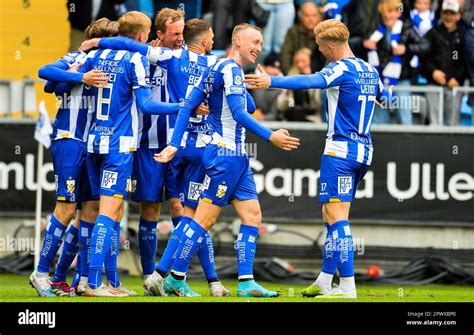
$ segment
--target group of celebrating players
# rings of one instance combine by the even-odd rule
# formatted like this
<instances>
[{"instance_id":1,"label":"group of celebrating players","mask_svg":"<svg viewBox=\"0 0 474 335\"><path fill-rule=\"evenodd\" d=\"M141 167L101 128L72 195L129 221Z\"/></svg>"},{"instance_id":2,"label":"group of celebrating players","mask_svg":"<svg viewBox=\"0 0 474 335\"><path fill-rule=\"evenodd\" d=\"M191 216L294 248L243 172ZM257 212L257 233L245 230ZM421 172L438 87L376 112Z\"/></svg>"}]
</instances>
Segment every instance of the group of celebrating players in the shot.
<instances>
[{"instance_id":1,"label":"group of celebrating players","mask_svg":"<svg viewBox=\"0 0 474 335\"><path fill-rule=\"evenodd\" d=\"M267 290L254 280L253 267L259 228L262 218L254 179L245 145L246 129L285 151L296 150L301 143L284 129L273 131L253 119L255 104L247 89L274 87L293 89L327 88L328 130L325 150L321 161L320 200L323 205L323 221L327 228L322 270L315 282L302 292L303 296L331 298L356 298L353 243L349 220L349 211L357 186L368 170L373 153L370 130L374 106L383 89L377 71L369 64L353 56L348 44L349 32L343 23L332 20L323 21L315 29L317 44L330 63L319 73L286 77L270 77L259 65L257 74L244 76L243 67L255 63L261 51L263 40L260 28L247 23L234 27L229 57L219 59L211 54L214 34L209 23L198 18L185 22L183 11L166 8L158 12L155 19L158 38L147 45L152 21L145 14L134 11L126 13L115 22L104 18L93 23L86 29L86 40L80 49L40 69L39 76L47 81L44 90L63 99L55 120L51 148L56 181L56 206L47 227L38 265L30 277L30 283L40 296L72 296L76 295L118 297L137 295L120 282L117 265L124 200L130 191L132 200L140 203L140 218L138 231L139 251L144 278L144 294L156 296L174 295L183 297L200 296L188 286L186 279L189 264L197 254L207 280L211 296L229 296L230 292L221 284L215 269L212 239L209 231L216 222L223 207L231 203L242 222L235 246L238 265L238 285L236 294L240 297L278 297L280 292ZM155 266L157 246L157 227L163 194L168 202L174 227L159 263ZM76 271L71 286L66 283L67 271L78 253ZM49 279L49 269L62 243L62 248L53 279ZM333 288L332 282L337 269L340 277L339 285ZM108 285L101 282L104 267Z\"/></svg>"}]
</instances>

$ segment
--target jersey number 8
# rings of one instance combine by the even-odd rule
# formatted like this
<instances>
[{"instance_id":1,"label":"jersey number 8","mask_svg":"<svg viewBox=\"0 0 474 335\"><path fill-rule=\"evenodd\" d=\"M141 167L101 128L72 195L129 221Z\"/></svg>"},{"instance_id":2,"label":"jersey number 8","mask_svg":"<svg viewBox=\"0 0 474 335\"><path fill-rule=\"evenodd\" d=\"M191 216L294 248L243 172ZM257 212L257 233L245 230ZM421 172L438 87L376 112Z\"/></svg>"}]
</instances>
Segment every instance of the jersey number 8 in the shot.
<instances>
[{"instance_id":1,"label":"jersey number 8","mask_svg":"<svg viewBox=\"0 0 474 335\"><path fill-rule=\"evenodd\" d=\"M98 89L98 98L97 115L97 119L99 120L108 121L111 99L113 84L109 83L104 86L99 88Z\"/></svg>"}]
</instances>

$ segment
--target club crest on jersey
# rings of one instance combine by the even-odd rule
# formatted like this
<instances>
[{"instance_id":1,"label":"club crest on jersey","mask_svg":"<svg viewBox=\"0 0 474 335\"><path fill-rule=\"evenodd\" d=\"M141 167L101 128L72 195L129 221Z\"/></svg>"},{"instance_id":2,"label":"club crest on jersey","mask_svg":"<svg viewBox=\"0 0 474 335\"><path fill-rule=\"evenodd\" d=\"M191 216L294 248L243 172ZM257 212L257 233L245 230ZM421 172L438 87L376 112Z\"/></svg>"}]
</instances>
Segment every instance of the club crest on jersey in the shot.
<instances>
[{"instance_id":1,"label":"club crest on jersey","mask_svg":"<svg viewBox=\"0 0 474 335\"><path fill-rule=\"evenodd\" d=\"M339 176L338 179L338 194L342 195L349 194L352 188L352 177L350 176Z\"/></svg>"},{"instance_id":2,"label":"club crest on jersey","mask_svg":"<svg viewBox=\"0 0 474 335\"><path fill-rule=\"evenodd\" d=\"M116 185L118 173L116 172L105 170L104 169L101 185L102 186L100 187L109 189L113 186Z\"/></svg>"},{"instance_id":3,"label":"club crest on jersey","mask_svg":"<svg viewBox=\"0 0 474 335\"><path fill-rule=\"evenodd\" d=\"M238 75L234 77L234 84L236 85L240 85L242 84L242 80L241 76L238 76Z\"/></svg>"},{"instance_id":4,"label":"club crest on jersey","mask_svg":"<svg viewBox=\"0 0 474 335\"><path fill-rule=\"evenodd\" d=\"M73 194L75 190L75 180L71 179L70 179L66 181L67 191L68 193Z\"/></svg>"},{"instance_id":5,"label":"club crest on jersey","mask_svg":"<svg viewBox=\"0 0 474 335\"><path fill-rule=\"evenodd\" d=\"M198 200L201 193L202 184L200 183L190 182L188 190L188 196L187 196L189 200L197 201Z\"/></svg>"},{"instance_id":6,"label":"club crest on jersey","mask_svg":"<svg viewBox=\"0 0 474 335\"><path fill-rule=\"evenodd\" d=\"M227 187L228 186L220 184L222 185L218 185L218 188L216 193L216 197L221 198L223 198L225 196L227 189Z\"/></svg>"},{"instance_id":7,"label":"club crest on jersey","mask_svg":"<svg viewBox=\"0 0 474 335\"><path fill-rule=\"evenodd\" d=\"M325 68L321 70L321 72L323 75L330 76L335 73L334 72L333 70L328 68Z\"/></svg>"}]
</instances>

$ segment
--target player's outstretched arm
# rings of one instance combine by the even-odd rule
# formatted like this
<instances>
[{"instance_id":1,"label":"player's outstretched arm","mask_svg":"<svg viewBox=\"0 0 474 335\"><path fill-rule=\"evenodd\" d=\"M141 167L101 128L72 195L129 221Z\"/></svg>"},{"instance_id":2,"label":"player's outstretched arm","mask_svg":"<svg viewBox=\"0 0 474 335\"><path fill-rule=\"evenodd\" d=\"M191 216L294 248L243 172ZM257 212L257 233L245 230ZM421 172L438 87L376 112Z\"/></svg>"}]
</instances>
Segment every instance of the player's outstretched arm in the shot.
<instances>
[{"instance_id":1,"label":"player's outstretched arm","mask_svg":"<svg viewBox=\"0 0 474 335\"><path fill-rule=\"evenodd\" d=\"M169 55L163 55L163 49L168 50L169 53L171 50L166 48L150 46L139 42L128 37L122 36L114 37L96 38L84 41L81 45L79 49L80 51L84 51L99 47L99 48L103 49L122 50L126 50L132 52L137 52L144 56L149 60L151 64L155 64L159 63L162 58L169 59Z\"/></svg>"},{"instance_id":2,"label":"player's outstretched arm","mask_svg":"<svg viewBox=\"0 0 474 335\"><path fill-rule=\"evenodd\" d=\"M288 131L281 129L275 132L264 126L256 120L247 112L241 112L245 110L243 95L232 94L227 96L228 104L234 119L236 121L250 131L266 141L270 141L276 146L283 150L290 151L299 147L299 139L290 136Z\"/></svg>"},{"instance_id":3,"label":"player's outstretched arm","mask_svg":"<svg viewBox=\"0 0 474 335\"><path fill-rule=\"evenodd\" d=\"M116 36L118 37L113 37L95 38L83 41L78 51L86 51L95 48L118 50L126 50L132 52L139 52L141 55L146 56L150 53L152 48L145 44L139 42L131 38L124 36Z\"/></svg>"},{"instance_id":4,"label":"player's outstretched arm","mask_svg":"<svg viewBox=\"0 0 474 335\"><path fill-rule=\"evenodd\" d=\"M137 105L143 113L149 114L162 115L171 114L175 114L179 111L180 103L166 103L158 101L153 101L151 89L147 87L140 87L134 90L134 92L136 97Z\"/></svg>"},{"instance_id":5,"label":"player's outstretched arm","mask_svg":"<svg viewBox=\"0 0 474 335\"><path fill-rule=\"evenodd\" d=\"M62 82L68 82L74 84L84 84L92 86L99 87L106 84L108 80L106 74L101 71L97 70L92 70L88 72L84 73L69 71L61 67L64 67L63 62L58 61L44 66L39 70L38 75L41 78L49 81Z\"/></svg>"},{"instance_id":6,"label":"player's outstretched arm","mask_svg":"<svg viewBox=\"0 0 474 335\"><path fill-rule=\"evenodd\" d=\"M174 157L178 150L180 146L182 138L189 122L190 114L191 116L192 111L196 109L202 101L206 98L206 94L200 88L194 87L186 98L183 105L179 110L178 116L175 125L170 143L167 147L158 154L155 154L154 157L155 161L162 163L167 163Z\"/></svg>"},{"instance_id":7,"label":"player's outstretched arm","mask_svg":"<svg viewBox=\"0 0 474 335\"><path fill-rule=\"evenodd\" d=\"M310 75L303 75L281 76L269 76L262 67L258 65L259 74L251 74L245 75L245 79L244 81L247 85L247 89L258 89L271 87L295 90L322 88L326 88L326 81L321 73L317 73Z\"/></svg>"},{"instance_id":8,"label":"player's outstretched arm","mask_svg":"<svg viewBox=\"0 0 474 335\"><path fill-rule=\"evenodd\" d=\"M126 50L132 52L139 52L141 55L146 56L151 48L147 45L139 42L131 38L123 36L119 36L115 37L111 37L105 38L100 39L98 44L99 48L105 49L120 50Z\"/></svg>"}]
</instances>

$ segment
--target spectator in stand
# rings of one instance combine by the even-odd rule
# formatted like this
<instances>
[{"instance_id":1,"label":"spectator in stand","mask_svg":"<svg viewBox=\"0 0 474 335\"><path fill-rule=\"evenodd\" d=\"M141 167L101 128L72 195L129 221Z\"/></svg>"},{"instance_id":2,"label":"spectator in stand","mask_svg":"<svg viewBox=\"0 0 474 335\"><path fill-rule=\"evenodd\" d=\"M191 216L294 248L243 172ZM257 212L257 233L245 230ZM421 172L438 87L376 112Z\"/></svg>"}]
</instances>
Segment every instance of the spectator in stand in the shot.
<instances>
[{"instance_id":1,"label":"spectator in stand","mask_svg":"<svg viewBox=\"0 0 474 335\"><path fill-rule=\"evenodd\" d=\"M241 23L247 23L252 19L258 27L262 28L266 25L270 15L270 12L264 9L254 0L211 0L209 7L212 13L212 25L214 34L214 50L225 50L230 46L232 31L235 26Z\"/></svg>"},{"instance_id":2,"label":"spectator in stand","mask_svg":"<svg viewBox=\"0 0 474 335\"><path fill-rule=\"evenodd\" d=\"M417 32L421 37L424 37L428 31L432 29L434 22L434 13L431 9L431 0L414 0L414 8L410 12L410 16L411 22L413 26Z\"/></svg>"},{"instance_id":3,"label":"spectator in stand","mask_svg":"<svg viewBox=\"0 0 474 335\"><path fill-rule=\"evenodd\" d=\"M277 98L282 91L282 89L276 88L266 88L268 89L254 90L249 91L254 99L256 107L256 110L253 116L259 121L281 120L277 114ZM280 69L280 63L278 55L274 53L270 53L265 59L263 63L264 68L266 72L274 76L279 76L283 75Z\"/></svg>"},{"instance_id":4,"label":"spectator in stand","mask_svg":"<svg viewBox=\"0 0 474 335\"><path fill-rule=\"evenodd\" d=\"M263 48L260 56L264 59L271 53L280 53L285 36L289 28L293 25L295 17L295 8L292 0L257 0L257 3L264 9L270 12L269 18L263 30Z\"/></svg>"},{"instance_id":5,"label":"spectator in stand","mask_svg":"<svg viewBox=\"0 0 474 335\"><path fill-rule=\"evenodd\" d=\"M124 3L125 0L67 0L67 6L69 14L68 19L71 25L70 40L70 51L77 51L84 39L84 35L86 27L98 18L107 18L115 22L119 17L127 11L127 9Z\"/></svg>"},{"instance_id":6,"label":"spectator in stand","mask_svg":"<svg viewBox=\"0 0 474 335\"><path fill-rule=\"evenodd\" d=\"M309 48L312 53L312 73L320 70L324 67L326 60L317 47L315 41L314 29L317 24L322 21L322 17L320 9L314 2L305 2L300 8L298 12L299 23L292 26L288 31L285 38L280 55L281 63L281 68L283 73L287 74L293 63L293 58L296 51L302 48Z\"/></svg>"},{"instance_id":7,"label":"spectator in stand","mask_svg":"<svg viewBox=\"0 0 474 335\"><path fill-rule=\"evenodd\" d=\"M460 22L460 28L464 31L465 43L466 57L467 69L469 77L470 87L474 87L474 1L470 0L460 0L459 2L462 15L462 19ZM474 125L474 93L469 94L468 103L471 107L471 115L472 125Z\"/></svg>"},{"instance_id":8,"label":"spectator in stand","mask_svg":"<svg viewBox=\"0 0 474 335\"><path fill-rule=\"evenodd\" d=\"M414 0L414 8L410 12L410 20L414 28L419 35L422 39L430 29L431 30L435 23L435 13L432 9L432 5L431 0ZM410 61L410 65L413 69L413 73L418 76L418 80L411 83L415 85L420 84L424 85L427 84L427 80L420 73L420 62L419 58L416 54Z\"/></svg>"},{"instance_id":9,"label":"spectator in stand","mask_svg":"<svg viewBox=\"0 0 474 335\"><path fill-rule=\"evenodd\" d=\"M428 42L420 37L410 23L401 21L402 14L400 10L402 4L400 0L382 0L379 4L379 10L382 20L380 25L363 44L365 48L369 50L368 55L369 63L375 67L380 73L382 81L387 88L391 85L398 86L405 86L417 84L418 80L418 69L411 66L410 63L413 57L426 55L429 51L429 46ZM396 108L396 114L398 123L408 125L412 125L412 107L413 105L410 93L406 92L397 93L398 99L394 100L394 104ZM374 123L389 123L390 119L390 110L387 108L376 108L374 116Z\"/></svg>"},{"instance_id":10,"label":"spectator in stand","mask_svg":"<svg viewBox=\"0 0 474 335\"><path fill-rule=\"evenodd\" d=\"M295 90L285 90L278 96L277 103L277 108L279 113L282 114L284 119L288 121L301 121L318 123L322 123L321 114L321 89ZM301 48L295 54L293 60L293 66L288 73L288 75L302 74L309 75L313 73L311 66L311 50L307 48Z\"/></svg>"},{"instance_id":11,"label":"spectator in stand","mask_svg":"<svg viewBox=\"0 0 474 335\"><path fill-rule=\"evenodd\" d=\"M345 6L350 3L351 0L328 0L324 7L324 13L326 18L329 19L334 19L340 21L342 21L342 12Z\"/></svg>"},{"instance_id":12,"label":"spectator in stand","mask_svg":"<svg viewBox=\"0 0 474 335\"><path fill-rule=\"evenodd\" d=\"M362 44L365 39L374 31L375 31L379 23L379 15L377 15L377 8L380 0L353 0L344 7L342 12L343 22L345 22L350 32L349 44L355 56L365 60L367 60L367 53Z\"/></svg>"},{"instance_id":13,"label":"spectator in stand","mask_svg":"<svg viewBox=\"0 0 474 335\"><path fill-rule=\"evenodd\" d=\"M430 124L439 124L440 113L443 113L444 119L444 123L451 125L458 125L460 117L460 104L462 95L453 96L452 89L463 84L467 76L467 68L464 41L464 36L462 30L458 28L458 23L461 18L459 3L455 0L444 0L441 13L441 22L425 35L431 46L430 51L426 56L422 58L421 65L424 72L425 76L430 84L444 87L444 111L439 111L439 95L436 93L426 93L429 111Z\"/></svg>"}]
</instances>

